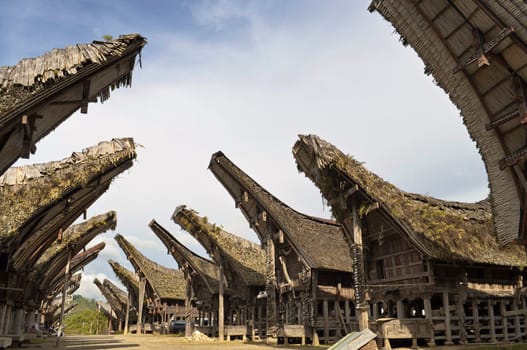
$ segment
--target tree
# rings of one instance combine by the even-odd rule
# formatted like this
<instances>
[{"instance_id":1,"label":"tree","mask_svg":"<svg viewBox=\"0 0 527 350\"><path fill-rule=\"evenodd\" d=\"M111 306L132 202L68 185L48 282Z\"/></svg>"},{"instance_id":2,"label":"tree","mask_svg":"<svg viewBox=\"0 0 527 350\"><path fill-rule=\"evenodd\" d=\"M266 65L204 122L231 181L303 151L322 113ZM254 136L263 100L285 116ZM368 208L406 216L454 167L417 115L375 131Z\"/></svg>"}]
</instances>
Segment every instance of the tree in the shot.
<instances>
[{"instance_id":1,"label":"tree","mask_svg":"<svg viewBox=\"0 0 527 350\"><path fill-rule=\"evenodd\" d=\"M74 295L73 299L78 305L72 312L65 316L64 324L65 326L64 334L102 334L107 333L108 319L104 314L97 309L96 300L85 298L79 295Z\"/></svg>"}]
</instances>

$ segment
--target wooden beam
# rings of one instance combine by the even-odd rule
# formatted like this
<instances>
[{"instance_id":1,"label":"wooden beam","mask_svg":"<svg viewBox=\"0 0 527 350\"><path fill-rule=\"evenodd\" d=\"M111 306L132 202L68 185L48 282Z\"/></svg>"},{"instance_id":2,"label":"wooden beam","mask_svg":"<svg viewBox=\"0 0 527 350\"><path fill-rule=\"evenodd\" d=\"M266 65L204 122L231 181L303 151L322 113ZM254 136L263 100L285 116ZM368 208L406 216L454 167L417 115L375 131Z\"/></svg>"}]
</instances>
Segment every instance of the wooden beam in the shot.
<instances>
[{"instance_id":1,"label":"wooden beam","mask_svg":"<svg viewBox=\"0 0 527 350\"><path fill-rule=\"evenodd\" d=\"M91 82L88 78L83 81L83 89L81 103L81 107L80 112L83 114L87 114L88 111L89 95L90 88Z\"/></svg>"},{"instance_id":2,"label":"wooden beam","mask_svg":"<svg viewBox=\"0 0 527 350\"><path fill-rule=\"evenodd\" d=\"M514 165L519 161L525 159L527 156L527 147L524 147L512 153L507 155L502 159L499 162L499 166L500 170L504 170L505 168L510 167Z\"/></svg>"},{"instance_id":3,"label":"wooden beam","mask_svg":"<svg viewBox=\"0 0 527 350\"><path fill-rule=\"evenodd\" d=\"M502 41L514 32L514 29L511 27L506 27L501 29L497 36L488 42L485 42L485 38L479 28L474 28L473 33L474 41L476 45L476 52L472 55L466 59L456 65L452 71L454 74L462 70L466 67L472 64L477 62L479 68L490 65L490 64L486 55Z\"/></svg>"}]
</instances>

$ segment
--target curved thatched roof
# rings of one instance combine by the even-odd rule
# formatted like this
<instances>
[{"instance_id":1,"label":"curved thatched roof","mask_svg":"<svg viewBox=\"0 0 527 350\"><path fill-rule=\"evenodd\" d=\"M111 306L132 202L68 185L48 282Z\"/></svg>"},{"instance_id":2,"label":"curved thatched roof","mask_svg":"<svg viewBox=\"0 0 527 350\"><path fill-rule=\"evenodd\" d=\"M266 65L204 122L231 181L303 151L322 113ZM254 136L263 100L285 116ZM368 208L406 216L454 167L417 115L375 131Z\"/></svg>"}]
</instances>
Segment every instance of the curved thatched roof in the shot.
<instances>
[{"instance_id":1,"label":"curved thatched roof","mask_svg":"<svg viewBox=\"0 0 527 350\"><path fill-rule=\"evenodd\" d=\"M518 237L523 194L527 189L527 183L523 174L526 155L526 130L522 125L527 119L527 88L527 9L523 0L501 1L479 0L472 1L456 0L426 0L417 2L402 0L375 0L370 7L371 12L375 10L392 23L404 42L413 47L425 64L425 72L433 75L438 85L442 87L461 112L465 124L471 136L475 141L485 163L490 183L492 208L497 236L502 244Z\"/></svg>"},{"instance_id":2,"label":"curved thatched roof","mask_svg":"<svg viewBox=\"0 0 527 350\"><path fill-rule=\"evenodd\" d=\"M206 286L210 293L214 294L218 293L219 286L218 277L219 270L217 265L210 261L192 252L181 243L169 232L153 219L149 225L153 231L165 245L176 261L181 269L184 266L189 266L201 280L204 286Z\"/></svg>"},{"instance_id":3,"label":"curved thatched roof","mask_svg":"<svg viewBox=\"0 0 527 350\"><path fill-rule=\"evenodd\" d=\"M120 318L124 318L125 310L123 310L123 306L110 289L104 284L96 278L95 278L93 282L107 301L110 307L114 310L115 314L119 316Z\"/></svg>"},{"instance_id":4,"label":"curved thatched roof","mask_svg":"<svg viewBox=\"0 0 527 350\"><path fill-rule=\"evenodd\" d=\"M109 229L115 229L116 223L116 212L112 211L101 215L93 217L86 221L68 228L63 234L63 240L54 242L52 246L47 249L37 262L34 267L36 273L34 278L38 278L37 275L42 277L41 288L45 288L46 283L56 275L67 263L68 249L71 249L72 257L87 245L93 238Z\"/></svg>"},{"instance_id":5,"label":"curved thatched roof","mask_svg":"<svg viewBox=\"0 0 527 350\"><path fill-rule=\"evenodd\" d=\"M47 294L42 296L45 302L50 303L60 294L62 293L63 289L64 276L62 276L62 279L58 279L58 283L55 284L54 287L49 289ZM78 273L74 274L70 277L67 288L67 294L72 295L76 290L80 288L80 285L82 277L82 273Z\"/></svg>"},{"instance_id":6,"label":"curved thatched roof","mask_svg":"<svg viewBox=\"0 0 527 350\"><path fill-rule=\"evenodd\" d=\"M0 146L0 175L21 156L26 158L35 151L35 144L80 108L82 113L87 113L87 106L89 102L103 101L109 98L110 91L121 86L130 86L136 56L146 43L146 39L137 34L129 34L110 41L73 45L63 49L55 49L40 57L23 59L13 67L0 67Z\"/></svg>"},{"instance_id":7,"label":"curved thatched roof","mask_svg":"<svg viewBox=\"0 0 527 350\"><path fill-rule=\"evenodd\" d=\"M108 262L112 268L112 269L121 282L127 289L131 293L132 299L137 300L139 293L139 281L137 275L133 272L129 270L113 260L109 259Z\"/></svg>"},{"instance_id":8,"label":"curved thatched roof","mask_svg":"<svg viewBox=\"0 0 527 350\"><path fill-rule=\"evenodd\" d=\"M490 206L485 202L471 204L445 201L420 195L404 192L368 170L359 162L343 153L333 145L313 135L308 136L300 136L294 147L293 152L299 169L317 185L325 198L330 202L342 192L356 185L366 202L378 202L381 209L395 222L421 252L431 258L451 262L476 263L510 266L527 266L527 257L524 249L517 245L499 246L493 227ZM346 215L333 207L333 213L339 221Z\"/></svg>"},{"instance_id":9,"label":"curved thatched roof","mask_svg":"<svg viewBox=\"0 0 527 350\"><path fill-rule=\"evenodd\" d=\"M115 297L124 307L127 303L127 298L128 300L127 294L126 292L118 287L111 281L107 279L104 279L103 284Z\"/></svg>"},{"instance_id":10,"label":"curved thatched roof","mask_svg":"<svg viewBox=\"0 0 527 350\"><path fill-rule=\"evenodd\" d=\"M114 177L132 166L136 154L133 140L129 137L100 143L60 161L12 168L0 177L0 245L3 249L11 251L13 264L16 269L35 263L46 248L56 239L58 232L66 228L76 219L98 198L108 189Z\"/></svg>"},{"instance_id":11,"label":"curved thatched roof","mask_svg":"<svg viewBox=\"0 0 527 350\"><path fill-rule=\"evenodd\" d=\"M177 208L172 217L174 221L198 240L206 249L209 255L214 259L214 255L213 251L217 248L222 256L222 260L233 268L245 283L248 286L261 286L265 285L265 252L260 246L250 241L232 234L215 225L208 222L206 217L201 217L194 211L183 206Z\"/></svg>"},{"instance_id":12,"label":"curved thatched roof","mask_svg":"<svg viewBox=\"0 0 527 350\"><path fill-rule=\"evenodd\" d=\"M231 195L258 236L262 239L259 226L255 224L263 212L273 220L274 224L288 237L294 248L306 261L313 268L351 272L352 262L347 241L339 225L333 221L312 217L296 211L281 201L266 190L239 168L221 152L216 152L211 159L209 168ZM248 199L254 199L257 205L252 205ZM242 198L244 193L248 194L249 198Z\"/></svg>"},{"instance_id":13,"label":"curved thatched roof","mask_svg":"<svg viewBox=\"0 0 527 350\"><path fill-rule=\"evenodd\" d=\"M182 271L164 267L147 258L142 254L130 243L121 235L117 234L114 238L125 253L130 262L136 270L136 273L143 275L154 292L159 299L185 300L185 282L184 275Z\"/></svg>"}]
</instances>

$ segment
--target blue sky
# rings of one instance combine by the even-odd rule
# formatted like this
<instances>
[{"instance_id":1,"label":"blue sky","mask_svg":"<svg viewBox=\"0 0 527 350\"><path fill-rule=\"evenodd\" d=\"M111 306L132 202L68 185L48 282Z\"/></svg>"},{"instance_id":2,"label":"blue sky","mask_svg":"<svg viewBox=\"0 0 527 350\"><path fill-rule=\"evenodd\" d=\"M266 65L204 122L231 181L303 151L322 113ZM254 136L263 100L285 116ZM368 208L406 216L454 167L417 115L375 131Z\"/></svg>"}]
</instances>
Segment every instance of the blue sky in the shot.
<instances>
[{"instance_id":1,"label":"blue sky","mask_svg":"<svg viewBox=\"0 0 527 350\"><path fill-rule=\"evenodd\" d=\"M132 88L116 90L108 102L90 105L88 116L76 114L37 145L37 154L22 164L60 159L97 142L115 137L131 136L142 145L135 166L115 181L110 189L87 213L94 215L110 210L118 211L118 232L140 247L148 257L170 267L177 265L147 226L153 217L198 253L204 253L202 248L168 219L177 205L186 204L231 232L253 240L257 239L227 193L207 169L211 154L220 150L268 190L297 210L316 216L329 217L329 209L324 207L318 189L296 169L291 150L298 134L317 134L353 156L382 177L405 190L451 200L476 201L488 196L487 180L482 161L455 108L444 94L423 71L424 66L412 49L401 46L391 26L378 15L367 12L368 1L26 1L0 0L3 15L0 24L0 65L12 65L22 58L38 56L55 47L101 39L104 34L140 33L150 41L143 51L143 69L135 69ZM100 258L85 268L81 294L99 298L92 281L94 277L116 279L105 261L110 257L130 267L114 241L112 232L98 237L108 244Z\"/></svg>"}]
</instances>

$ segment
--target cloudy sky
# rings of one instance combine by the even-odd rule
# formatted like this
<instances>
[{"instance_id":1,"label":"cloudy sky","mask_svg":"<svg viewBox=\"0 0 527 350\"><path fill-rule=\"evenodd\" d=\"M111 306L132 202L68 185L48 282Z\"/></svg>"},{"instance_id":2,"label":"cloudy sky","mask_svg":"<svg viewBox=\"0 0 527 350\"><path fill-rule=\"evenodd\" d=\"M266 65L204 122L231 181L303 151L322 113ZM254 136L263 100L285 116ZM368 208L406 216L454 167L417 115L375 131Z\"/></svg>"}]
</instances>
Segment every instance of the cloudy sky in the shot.
<instances>
[{"instance_id":1,"label":"cloudy sky","mask_svg":"<svg viewBox=\"0 0 527 350\"><path fill-rule=\"evenodd\" d=\"M132 169L115 180L110 189L87 213L91 216L115 209L118 213L117 232L108 232L91 242L105 241L107 246L97 260L86 267L80 294L101 299L93 282L94 277L117 280L106 261L110 258L131 267L112 237L120 232L151 259L169 267L178 266L147 225L153 217L196 252L205 254L200 245L169 219L176 206L184 203L231 232L256 241L256 237L228 194L207 168L212 153L221 150L236 164L272 193L295 209L315 216L330 217L318 190L307 178L297 172L291 150L298 134L316 134L363 162L371 170L405 190L451 200L476 201L488 196L487 178L482 161L455 108L433 80L423 74L423 64L411 48L404 48L388 22L366 10L370 0L222 1L124 1L52 1L0 0L3 15L0 24L0 66L16 64L20 58L38 56L53 48L100 39L106 34L140 33L149 39L143 51L143 69L135 68L132 88L117 90L105 104L91 104L87 115L76 114L38 144L37 152L28 163L57 160L102 140L131 135L142 146Z\"/></svg>"}]
</instances>

